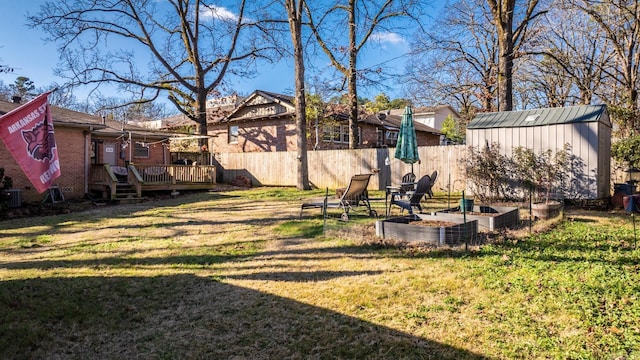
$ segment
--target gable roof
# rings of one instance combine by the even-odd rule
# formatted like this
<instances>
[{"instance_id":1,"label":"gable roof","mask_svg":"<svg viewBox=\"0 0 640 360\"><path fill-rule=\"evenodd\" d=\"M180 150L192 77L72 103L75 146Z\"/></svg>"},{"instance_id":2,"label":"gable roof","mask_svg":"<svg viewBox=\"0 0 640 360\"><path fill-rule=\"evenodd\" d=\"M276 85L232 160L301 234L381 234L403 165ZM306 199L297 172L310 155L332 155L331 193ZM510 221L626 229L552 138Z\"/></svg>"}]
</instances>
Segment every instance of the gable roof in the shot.
<instances>
[{"instance_id":1,"label":"gable roof","mask_svg":"<svg viewBox=\"0 0 640 360\"><path fill-rule=\"evenodd\" d=\"M226 122L250 120L276 118L287 116L292 116L295 114L295 110L292 96L274 93L261 90L256 90L239 104L234 109L218 122ZM273 113L265 114L254 110L270 104L276 104L281 106L284 110L284 112L279 112L275 108Z\"/></svg>"},{"instance_id":2,"label":"gable roof","mask_svg":"<svg viewBox=\"0 0 640 360\"><path fill-rule=\"evenodd\" d=\"M575 123L579 123L600 122L611 127L606 105L583 105L558 108L532 109L533 110L500 112L484 113L480 113L468 124L467 129L504 128L519 127L528 127Z\"/></svg>"}]
</instances>

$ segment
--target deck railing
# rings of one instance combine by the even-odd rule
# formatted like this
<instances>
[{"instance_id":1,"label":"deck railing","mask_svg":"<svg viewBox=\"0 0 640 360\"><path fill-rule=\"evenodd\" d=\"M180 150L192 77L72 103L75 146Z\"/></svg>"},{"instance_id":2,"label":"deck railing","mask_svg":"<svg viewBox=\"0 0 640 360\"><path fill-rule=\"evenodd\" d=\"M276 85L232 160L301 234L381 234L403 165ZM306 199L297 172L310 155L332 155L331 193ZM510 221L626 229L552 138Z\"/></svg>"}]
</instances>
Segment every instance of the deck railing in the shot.
<instances>
[{"instance_id":1,"label":"deck railing","mask_svg":"<svg viewBox=\"0 0 640 360\"><path fill-rule=\"evenodd\" d=\"M169 164L165 165L134 165L145 184L177 184L181 183L204 184L214 184L216 179L215 174L215 166L209 165L180 165Z\"/></svg>"},{"instance_id":2,"label":"deck railing","mask_svg":"<svg viewBox=\"0 0 640 360\"><path fill-rule=\"evenodd\" d=\"M172 164L162 165L138 165L131 164L127 167L113 166L106 164L96 164L91 166L89 174L90 188L94 191L101 191L112 199L116 198L117 184L128 183L134 187L139 198L144 191L192 189L209 189L216 181L215 166L209 165L176 165Z\"/></svg>"}]
</instances>

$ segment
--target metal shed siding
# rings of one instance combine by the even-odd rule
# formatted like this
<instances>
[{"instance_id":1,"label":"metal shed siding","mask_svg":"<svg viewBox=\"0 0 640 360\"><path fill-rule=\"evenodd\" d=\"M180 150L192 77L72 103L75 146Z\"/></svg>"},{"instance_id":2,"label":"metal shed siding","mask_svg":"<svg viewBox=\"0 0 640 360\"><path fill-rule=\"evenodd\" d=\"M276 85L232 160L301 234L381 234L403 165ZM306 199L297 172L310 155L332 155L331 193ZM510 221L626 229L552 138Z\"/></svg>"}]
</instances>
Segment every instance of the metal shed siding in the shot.
<instances>
[{"instance_id":1,"label":"metal shed siding","mask_svg":"<svg viewBox=\"0 0 640 360\"><path fill-rule=\"evenodd\" d=\"M467 130L467 143L473 147L482 147L489 143L499 143L501 154L511 156L513 148L520 146L532 149L537 152L549 149L555 150L560 149L567 143L571 145L571 153L583 162L583 171L575 171L573 177L566 180L571 182L572 188L569 195L577 199L594 199L607 197L610 193L610 157L611 125L605 106L575 106L574 107L485 114L480 114L472 121ZM533 114L541 115L534 121L525 121L526 117Z\"/></svg>"}]
</instances>

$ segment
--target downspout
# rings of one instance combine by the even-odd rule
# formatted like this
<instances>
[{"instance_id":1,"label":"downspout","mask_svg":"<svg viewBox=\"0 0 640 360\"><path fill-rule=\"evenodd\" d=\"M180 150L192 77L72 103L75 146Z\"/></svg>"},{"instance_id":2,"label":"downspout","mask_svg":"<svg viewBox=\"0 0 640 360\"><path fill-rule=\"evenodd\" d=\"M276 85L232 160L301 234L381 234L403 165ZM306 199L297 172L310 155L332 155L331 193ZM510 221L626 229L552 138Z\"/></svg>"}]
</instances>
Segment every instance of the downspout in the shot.
<instances>
[{"instance_id":1,"label":"downspout","mask_svg":"<svg viewBox=\"0 0 640 360\"><path fill-rule=\"evenodd\" d=\"M91 135L93 131L93 126L90 126L88 133L84 137L84 193L85 195L89 193L89 173L91 164L90 161L90 155L89 151L90 141Z\"/></svg>"}]
</instances>

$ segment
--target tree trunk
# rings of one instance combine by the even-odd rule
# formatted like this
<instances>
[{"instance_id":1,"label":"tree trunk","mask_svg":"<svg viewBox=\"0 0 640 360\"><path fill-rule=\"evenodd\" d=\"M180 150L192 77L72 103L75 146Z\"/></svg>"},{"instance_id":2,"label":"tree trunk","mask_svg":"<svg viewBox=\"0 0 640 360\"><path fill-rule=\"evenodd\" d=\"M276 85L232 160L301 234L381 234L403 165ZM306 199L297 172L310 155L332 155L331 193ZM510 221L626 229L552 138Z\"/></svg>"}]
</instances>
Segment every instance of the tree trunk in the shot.
<instances>
[{"instance_id":1,"label":"tree trunk","mask_svg":"<svg viewBox=\"0 0 640 360\"><path fill-rule=\"evenodd\" d=\"M349 14L349 42L350 46L349 51L350 58L349 65L349 71L348 86L350 111L349 118L349 149L357 149L358 140L357 138L358 130L357 120L358 118L358 102L356 82L357 82L357 68L356 33L356 23L355 0L349 0L349 5L350 9Z\"/></svg>"},{"instance_id":2,"label":"tree trunk","mask_svg":"<svg viewBox=\"0 0 640 360\"><path fill-rule=\"evenodd\" d=\"M509 111L513 110L513 89L512 80L513 74L514 44L513 21L513 16L515 5L515 0L487 0L491 10L498 37L499 56L498 63L498 111Z\"/></svg>"},{"instance_id":3,"label":"tree trunk","mask_svg":"<svg viewBox=\"0 0 640 360\"><path fill-rule=\"evenodd\" d=\"M513 110L513 53L513 42L507 39L511 38L511 35L505 35L504 42L500 44L499 72L498 73L499 101L499 111L509 111Z\"/></svg>"},{"instance_id":4,"label":"tree trunk","mask_svg":"<svg viewBox=\"0 0 640 360\"><path fill-rule=\"evenodd\" d=\"M195 107L197 127L197 134L203 136L208 136L207 125L206 100L206 91L202 93L197 94ZM204 137L198 140L199 147L202 149L204 145L208 151L209 146L208 142L208 138Z\"/></svg>"},{"instance_id":5,"label":"tree trunk","mask_svg":"<svg viewBox=\"0 0 640 360\"><path fill-rule=\"evenodd\" d=\"M302 23L302 3L304 0L287 0L285 4L288 14L290 30L294 53L295 100L296 125L297 139L297 182L296 186L298 190L311 190L308 175L307 142L306 106L305 79L305 68L303 52L302 37L301 29Z\"/></svg>"}]
</instances>

